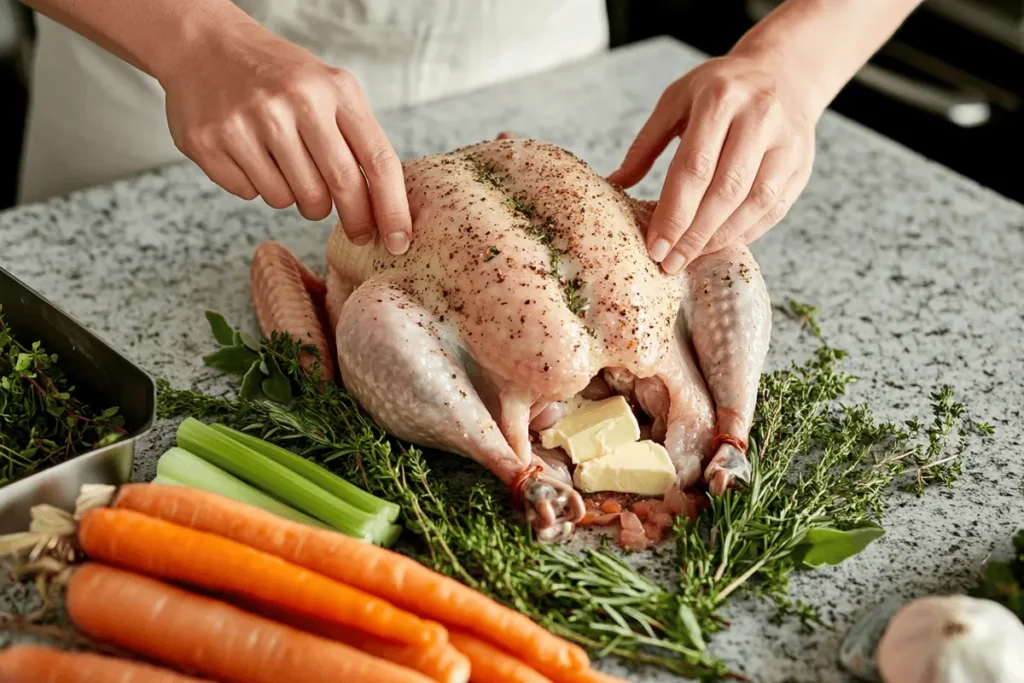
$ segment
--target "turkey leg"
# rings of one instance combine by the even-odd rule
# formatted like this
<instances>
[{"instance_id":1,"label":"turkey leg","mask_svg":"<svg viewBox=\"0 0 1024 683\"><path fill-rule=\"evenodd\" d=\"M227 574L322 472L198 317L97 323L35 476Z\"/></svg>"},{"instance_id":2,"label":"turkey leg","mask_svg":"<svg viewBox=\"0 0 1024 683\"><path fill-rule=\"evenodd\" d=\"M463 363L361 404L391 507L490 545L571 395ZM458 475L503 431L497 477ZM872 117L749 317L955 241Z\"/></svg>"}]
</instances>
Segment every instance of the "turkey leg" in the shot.
<instances>
[{"instance_id":1,"label":"turkey leg","mask_svg":"<svg viewBox=\"0 0 1024 683\"><path fill-rule=\"evenodd\" d=\"M686 270L691 295L684 306L685 321L704 377L716 406L717 427L711 461L703 473L713 495L721 494L736 482L749 482L750 466L746 455L747 441L753 420L762 368L768 349L772 324L770 300L760 270L746 246L735 245L697 259Z\"/></svg>"},{"instance_id":2,"label":"turkey leg","mask_svg":"<svg viewBox=\"0 0 1024 683\"><path fill-rule=\"evenodd\" d=\"M526 514L542 541L561 541L569 536L585 511L580 494L554 474L543 460L530 454L518 455L481 399L462 363L457 360L458 348L446 338L444 328L425 307L395 284L383 278L372 278L355 289L342 306L335 331L342 381L359 403L391 434L402 440L467 456L490 470L512 489L515 499L526 507ZM523 416L523 431L530 417L527 410Z\"/></svg>"}]
</instances>

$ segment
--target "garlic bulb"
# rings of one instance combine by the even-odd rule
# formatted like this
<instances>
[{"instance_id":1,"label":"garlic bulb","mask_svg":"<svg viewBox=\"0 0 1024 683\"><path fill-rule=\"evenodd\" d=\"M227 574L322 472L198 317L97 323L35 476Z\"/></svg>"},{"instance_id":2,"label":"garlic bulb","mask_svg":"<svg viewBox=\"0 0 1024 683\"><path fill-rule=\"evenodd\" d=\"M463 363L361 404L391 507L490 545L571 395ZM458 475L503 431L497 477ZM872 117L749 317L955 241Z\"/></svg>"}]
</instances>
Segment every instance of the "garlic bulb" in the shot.
<instances>
[{"instance_id":1,"label":"garlic bulb","mask_svg":"<svg viewBox=\"0 0 1024 683\"><path fill-rule=\"evenodd\" d=\"M886 683L1024 683L1024 625L1013 612L997 602L960 595L922 597L909 603L898 611L886 628L876 652L879 673Z\"/></svg>"}]
</instances>

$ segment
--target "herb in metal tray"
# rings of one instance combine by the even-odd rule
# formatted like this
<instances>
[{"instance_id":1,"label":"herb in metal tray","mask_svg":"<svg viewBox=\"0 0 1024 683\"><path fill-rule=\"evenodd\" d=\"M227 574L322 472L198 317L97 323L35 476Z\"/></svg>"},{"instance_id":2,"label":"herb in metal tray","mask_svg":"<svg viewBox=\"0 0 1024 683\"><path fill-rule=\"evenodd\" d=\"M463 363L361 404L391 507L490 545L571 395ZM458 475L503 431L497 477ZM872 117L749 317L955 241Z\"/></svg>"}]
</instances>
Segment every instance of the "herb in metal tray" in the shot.
<instances>
[{"instance_id":1,"label":"herb in metal tray","mask_svg":"<svg viewBox=\"0 0 1024 683\"><path fill-rule=\"evenodd\" d=\"M553 632L587 647L594 656L612 655L700 679L738 678L708 648L709 637L728 626L718 612L729 597L743 593L774 602L781 616L795 615L807 624L818 619L813 607L787 598L787 580L793 571L844 561L883 533L878 523L890 495L920 494L929 484L949 485L957 477L968 435L990 433L991 427L968 420L947 386L931 394L931 418L902 424L879 422L866 405L844 405L838 401L855 378L838 369L845 354L822 343L810 360L762 377L758 412L750 441L753 475L750 488L714 499L696 523L678 521L674 546L653 553L667 571L664 577L651 577L633 568L619 551L605 548L580 551L538 544L510 506L506 489L472 463L453 456L425 452L388 437L340 386L320 386L297 362L299 346L277 334L263 342L262 354L274 360L294 386L289 404L209 396L160 384L159 412L165 417L188 415L225 421L334 468L374 494L401 505L421 561L526 614ZM787 311L805 322L820 340L811 307L794 305Z\"/></svg>"},{"instance_id":2,"label":"herb in metal tray","mask_svg":"<svg viewBox=\"0 0 1024 683\"><path fill-rule=\"evenodd\" d=\"M83 403L59 366L57 355L48 353L37 340L27 346L15 339L0 310L0 486L26 475L59 463L86 451L113 443L124 434L123 421L116 406L98 411Z\"/></svg>"}]
</instances>

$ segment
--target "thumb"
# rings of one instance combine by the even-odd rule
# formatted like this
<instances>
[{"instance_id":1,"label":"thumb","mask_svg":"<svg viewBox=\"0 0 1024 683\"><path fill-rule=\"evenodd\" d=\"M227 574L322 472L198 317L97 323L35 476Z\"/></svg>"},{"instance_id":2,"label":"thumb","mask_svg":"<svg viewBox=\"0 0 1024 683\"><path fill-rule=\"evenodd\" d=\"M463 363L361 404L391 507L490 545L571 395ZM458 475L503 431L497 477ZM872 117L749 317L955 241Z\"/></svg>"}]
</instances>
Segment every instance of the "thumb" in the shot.
<instances>
[{"instance_id":1,"label":"thumb","mask_svg":"<svg viewBox=\"0 0 1024 683\"><path fill-rule=\"evenodd\" d=\"M608 176L608 181L626 188L631 187L641 180L650 170L654 163L680 129L680 117L686 109L677 97L669 97L667 92L660 100L631 145L618 169Z\"/></svg>"}]
</instances>

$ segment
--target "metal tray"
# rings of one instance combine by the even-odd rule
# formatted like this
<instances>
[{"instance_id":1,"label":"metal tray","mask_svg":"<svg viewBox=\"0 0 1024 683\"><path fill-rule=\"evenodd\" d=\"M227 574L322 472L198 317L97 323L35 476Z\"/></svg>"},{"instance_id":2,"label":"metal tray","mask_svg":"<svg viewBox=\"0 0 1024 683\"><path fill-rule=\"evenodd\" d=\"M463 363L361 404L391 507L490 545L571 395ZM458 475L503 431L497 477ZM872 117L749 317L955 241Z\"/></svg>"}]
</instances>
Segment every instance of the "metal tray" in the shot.
<instances>
[{"instance_id":1,"label":"metal tray","mask_svg":"<svg viewBox=\"0 0 1024 683\"><path fill-rule=\"evenodd\" d=\"M131 476L136 441L151 429L155 418L156 386L152 377L78 322L74 318L0 267L0 303L5 318L17 338L24 342L40 341L46 350L58 354L58 363L81 394L91 405L118 406L125 420L126 434L121 440L105 447L80 454L62 463L22 477L0 487L0 535L28 530L31 506L46 503L71 510L82 484L90 483L119 485L128 481Z\"/></svg>"}]
</instances>

